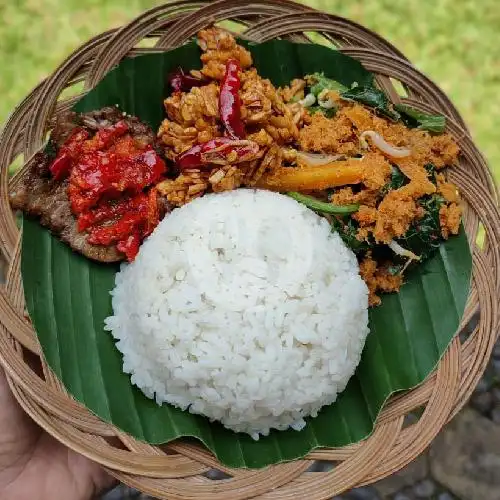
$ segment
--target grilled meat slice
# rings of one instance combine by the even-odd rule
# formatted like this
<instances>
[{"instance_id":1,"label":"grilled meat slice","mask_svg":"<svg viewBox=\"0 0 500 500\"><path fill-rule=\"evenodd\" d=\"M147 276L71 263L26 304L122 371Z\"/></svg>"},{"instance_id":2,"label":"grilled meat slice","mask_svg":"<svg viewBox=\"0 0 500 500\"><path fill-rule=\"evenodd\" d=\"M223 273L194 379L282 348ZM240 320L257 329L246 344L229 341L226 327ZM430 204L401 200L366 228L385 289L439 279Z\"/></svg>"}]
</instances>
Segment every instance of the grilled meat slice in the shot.
<instances>
[{"instance_id":1,"label":"grilled meat slice","mask_svg":"<svg viewBox=\"0 0 500 500\"><path fill-rule=\"evenodd\" d=\"M66 141L76 127L84 127L91 132L95 132L100 129L109 127L122 120L126 122L134 138L145 144L154 144L156 139L154 134L150 127L140 121L138 118L126 116L117 107L107 107L100 110L81 114L71 111L66 113L56 122L51 134L51 139L58 147Z\"/></svg>"},{"instance_id":2,"label":"grilled meat slice","mask_svg":"<svg viewBox=\"0 0 500 500\"><path fill-rule=\"evenodd\" d=\"M50 229L52 233L75 250L81 253L86 257L101 262L116 262L124 259L124 255L117 251L116 246L100 246L87 243L87 234L78 232L76 219L71 210L67 192L68 180L57 182L52 179L48 168L51 162L49 155L45 153L38 153L34 158L19 180L16 191L10 194L11 208L21 210L30 216L39 218L41 224Z\"/></svg>"},{"instance_id":3,"label":"grilled meat slice","mask_svg":"<svg viewBox=\"0 0 500 500\"><path fill-rule=\"evenodd\" d=\"M9 194L12 208L23 211L28 215L39 219L42 225L50 229L52 233L58 237L76 251L93 260L106 263L124 260L124 254L118 251L115 245L109 246L92 245L87 242L87 232L78 232L76 219L71 210L68 194L68 179L61 181L55 181L50 174L49 167L53 159L47 152L40 152L31 161L16 183L15 191ZM101 128L108 127L121 120L125 120L134 138L145 144L154 145L156 138L151 129L134 117L123 116L122 112L116 108L110 107L101 110L83 114L79 114L72 112L65 114L56 124L51 135L51 140L56 149L60 147L71 134L75 127L82 126L93 132ZM162 202L159 203L161 210L160 217L164 215L171 208Z\"/></svg>"}]
</instances>

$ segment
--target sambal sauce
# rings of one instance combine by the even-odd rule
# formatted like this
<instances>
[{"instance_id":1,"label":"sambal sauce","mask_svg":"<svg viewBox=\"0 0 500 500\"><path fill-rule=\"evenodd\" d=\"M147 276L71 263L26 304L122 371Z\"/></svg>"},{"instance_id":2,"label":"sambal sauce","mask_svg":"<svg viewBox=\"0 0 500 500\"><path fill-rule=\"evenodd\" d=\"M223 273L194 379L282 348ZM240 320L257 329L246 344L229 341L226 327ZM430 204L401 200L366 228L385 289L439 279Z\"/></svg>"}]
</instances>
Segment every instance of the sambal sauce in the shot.
<instances>
[{"instance_id":1,"label":"sambal sauce","mask_svg":"<svg viewBox=\"0 0 500 500\"><path fill-rule=\"evenodd\" d=\"M108 246L115 245L120 252L124 253L129 261L135 258L142 240L151 233L159 221L157 193L154 186L166 171L165 163L151 146L142 143L131 136L126 121L120 121L114 125L100 130L91 138L84 129L76 129L60 149L56 158L49 169L57 181L69 176L68 194L72 212L77 218L77 227L80 232L87 231L89 244Z\"/></svg>"}]
</instances>

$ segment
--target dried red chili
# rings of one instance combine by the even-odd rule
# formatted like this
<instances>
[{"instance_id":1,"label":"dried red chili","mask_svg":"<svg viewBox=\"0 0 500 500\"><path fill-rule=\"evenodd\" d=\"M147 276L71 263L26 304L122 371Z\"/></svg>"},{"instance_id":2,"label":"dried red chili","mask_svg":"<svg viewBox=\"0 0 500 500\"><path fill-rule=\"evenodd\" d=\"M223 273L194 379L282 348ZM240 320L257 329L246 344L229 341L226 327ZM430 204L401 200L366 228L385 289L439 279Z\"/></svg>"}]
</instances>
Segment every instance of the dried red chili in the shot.
<instances>
[{"instance_id":1,"label":"dried red chili","mask_svg":"<svg viewBox=\"0 0 500 500\"><path fill-rule=\"evenodd\" d=\"M239 94L241 84L240 79L240 75L241 69L239 61L230 58L226 63L226 67L225 74L220 86L219 105L219 112L221 120L225 127L228 136L234 139L242 139L246 136L244 126L241 117L241 104Z\"/></svg>"},{"instance_id":2,"label":"dried red chili","mask_svg":"<svg viewBox=\"0 0 500 500\"><path fill-rule=\"evenodd\" d=\"M230 164L235 164L255 159L257 154L259 151L259 147L257 143L247 140L235 140L231 142L212 149L205 149L201 154L201 159L203 164L222 165Z\"/></svg>"},{"instance_id":3,"label":"dried red chili","mask_svg":"<svg viewBox=\"0 0 500 500\"><path fill-rule=\"evenodd\" d=\"M195 145L178 157L176 162L180 169L184 169L197 168L203 165L203 162L201 156L203 152L212 149L216 148L222 145L234 142L231 138L224 137L213 139L205 143Z\"/></svg>"},{"instance_id":4,"label":"dried red chili","mask_svg":"<svg viewBox=\"0 0 500 500\"><path fill-rule=\"evenodd\" d=\"M179 91L188 92L191 88L205 85L209 82L203 78L198 78L191 75L185 73L183 69L179 67L168 75L168 81L171 87L174 92Z\"/></svg>"},{"instance_id":5,"label":"dried red chili","mask_svg":"<svg viewBox=\"0 0 500 500\"><path fill-rule=\"evenodd\" d=\"M214 164L238 163L249 159L260 150L257 144L248 140L235 140L228 137L220 137L202 144L197 144L181 155L178 158L176 163L181 170L201 168L207 167L212 168Z\"/></svg>"}]
</instances>

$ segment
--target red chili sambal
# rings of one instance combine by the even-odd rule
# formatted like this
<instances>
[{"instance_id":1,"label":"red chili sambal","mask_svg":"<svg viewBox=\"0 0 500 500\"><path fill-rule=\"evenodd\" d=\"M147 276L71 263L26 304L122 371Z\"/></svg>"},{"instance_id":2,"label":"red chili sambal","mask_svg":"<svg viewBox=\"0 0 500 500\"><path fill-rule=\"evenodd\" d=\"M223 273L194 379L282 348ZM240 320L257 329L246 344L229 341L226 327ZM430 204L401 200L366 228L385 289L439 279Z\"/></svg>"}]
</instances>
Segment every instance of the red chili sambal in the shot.
<instances>
[{"instance_id":1,"label":"red chili sambal","mask_svg":"<svg viewBox=\"0 0 500 500\"><path fill-rule=\"evenodd\" d=\"M60 149L50 169L54 178L60 180L69 176L68 194L72 211L77 218L77 227L80 232L87 231L89 244L109 246L114 244L131 262L137 254L141 241L153 231L159 221L158 199L156 190L153 186L159 181L166 170L166 165L151 146L134 139L125 120L100 130L91 138L85 129L77 128Z\"/></svg>"}]
</instances>

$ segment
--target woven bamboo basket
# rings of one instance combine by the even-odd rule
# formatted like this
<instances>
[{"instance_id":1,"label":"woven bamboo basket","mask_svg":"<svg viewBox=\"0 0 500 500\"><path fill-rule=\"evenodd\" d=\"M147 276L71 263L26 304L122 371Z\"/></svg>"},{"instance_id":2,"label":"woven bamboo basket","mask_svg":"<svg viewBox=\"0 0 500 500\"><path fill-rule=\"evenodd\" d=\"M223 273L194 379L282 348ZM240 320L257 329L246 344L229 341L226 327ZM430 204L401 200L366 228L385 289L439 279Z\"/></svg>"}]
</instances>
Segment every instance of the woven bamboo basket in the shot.
<instances>
[{"instance_id":1,"label":"woven bamboo basket","mask_svg":"<svg viewBox=\"0 0 500 500\"><path fill-rule=\"evenodd\" d=\"M282 499L326 499L351 488L375 482L396 471L415 459L431 442L438 432L464 405L485 368L499 328L498 298L500 294L500 221L497 190L484 158L474 145L466 125L453 105L438 87L422 74L393 46L372 32L352 22L284 0L238 0L228 1L188 0L164 5L148 11L123 28L102 33L78 49L47 79L31 92L12 114L0 135L0 247L7 265L6 280L0 287L0 360L7 374L11 389L24 410L42 427L67 446L101 464L119 480L156 497L172 499L226 499L235 500L251 498ZM378 83L394 102L403 102L428 111L447 115L449 129L460 145L463 154L459 166L449 173L462 192L465 205L464 223L473 253L473 280L461 330L474 325L468 337L457 335L436 369L421 386L391 399L382 411L372 435L365 441L339 449L316 449L301 460L272 466L262 470L227 469L201 446L181 440L159 447L139 442L98 418L70 397L45 363L35 334L25 313L20 271L20 234L8 201L8 190L17 180L8 176L8 166L22 153L27 161L43 146L47 132L56 116L73 105L79 97L61 98L63 91L78 82L84 82L84 93L93 88L107 72L124 58L152 52L168 50L184 43L203 27L229 19L241 27L240 36L258 42L280 37L306 43L311 41L305 33L315 32L347 54L359 60L376 76ZM405 424L405 416L416 408L424 408L420 419L411 425ZM326 472L314 472L317 460L334 462L336 467ZM479 229L485 232L484 244L480 248L475 243ZM153 48L143 48L145 39L156 44ZM401 97L401 84L407 95ZM214 475L213 468L225 474Z\"/></svg>"}]
</instances>

